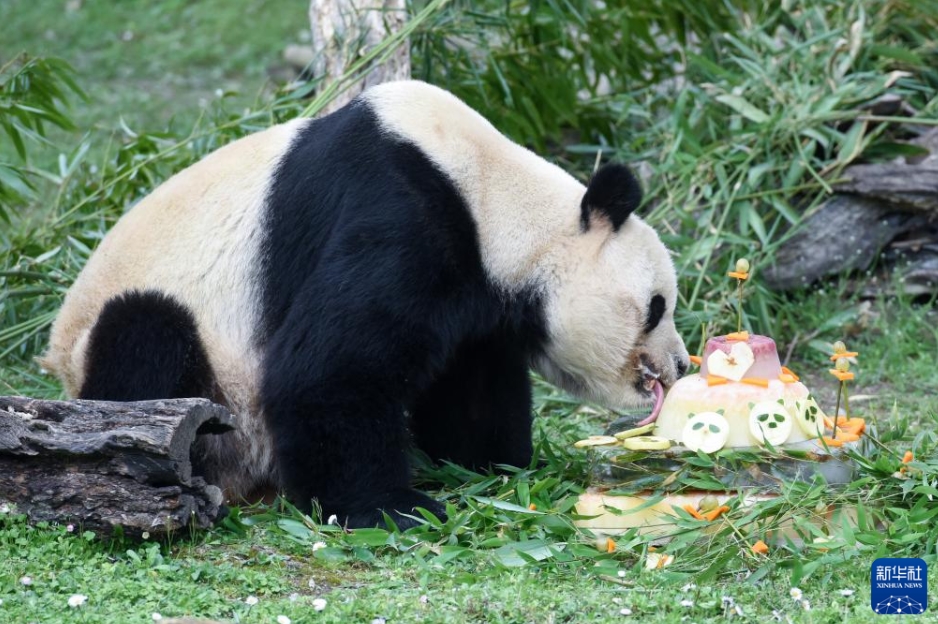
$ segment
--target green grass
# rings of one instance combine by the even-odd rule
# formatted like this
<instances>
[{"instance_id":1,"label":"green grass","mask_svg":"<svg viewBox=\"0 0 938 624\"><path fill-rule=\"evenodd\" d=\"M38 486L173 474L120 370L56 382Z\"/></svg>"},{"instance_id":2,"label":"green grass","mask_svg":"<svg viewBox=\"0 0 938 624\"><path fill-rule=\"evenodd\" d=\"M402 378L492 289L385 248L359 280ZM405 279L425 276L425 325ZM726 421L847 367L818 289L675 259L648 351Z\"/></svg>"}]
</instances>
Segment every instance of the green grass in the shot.
<instances>
[{"instance_id":1,"label":"green grass","mask_svg":"<svg viewBox=\"0 0 938 624\"><path fill-rule=\"evenodd\" d=\"M889 158L901 152L902 124L864 122L863 105L885 94L900 94L929 118L938 111L938 52L931 36L938 24L934 2L804 0L787 13L775 5L676 0L672 3L576 2L452 3L419 26L413 37L415 75L447 86L494 120L501 129L585 178L599 153L644 163L650 173L647 214L675 251L681 289L678 323L691 352L698 352L702 324L709 336L735 327L735 290L722 273L740 256L751 258L755 272L744 305L746 327L772 335L824 407L832 410L835 386L827 371L830 344L839 338L861 353L852 387L854 413L866 417L878 442L861 458L857 481L839 492L818 484L790 484L776 501L746 511L738 506L709 532L687 520L666 550L676 561L663 571L644 570L649 541L636 535L623 536L613 554L595 548L595 537L573 526L572 503L589 481L589 456L570 447L573 440L600 431L613 414L536 385L536 441L543 466L502 475L472 473L454 466L421 468L420 485L451 505L446 525L427 524L405 534L383 530L344 532L317 524L286 506L235 509L223 526L199 536L179 535L162 545L103 541L61 526L28 526L20 516L0 514L0 622L147 622L155 611L166 617L187 614L244 622L372 621L523 622L642 621L767 621L774 616L812 622L870 621L868 567L877 556L922 556L936 570L938 471L938 319L933 301L916 302L900 294L864 301L854 294L865 276L840 276L811 291L783 295L769 291L757 276L803 214L825 198L830 181L849 163ZM11 0L0 5L0 60L19 52L64 56L77 70L73 78L89 99L75 96L56 66L41 66L14 90L0 77L0 121L23 135L23 154L0 132L0 306L0 393L58 397L62 388L35 365L56 308L93 248L124 210L174 172L236 137L298 114L310 104L276 91L265 70L306 26L306 2L100 2L87 0L73 13L58 3ZM816 545L815 507L833 503L858 504L866 513L858 526L830 526ZM786 518L794 523L803 541L776 542L767 558L753 557L747 547ZM675 483L700 482L713 467L701 462ZM917 456L905 480L893 476L908 449ZM10 113L9 103L26 103L52 117ZM813 607L808 612L788 595L792 585L800 588ZM659 47L656 33L671 33L678 45ZM90 597L79 609L66 606L72 593ZM612 43L622 23L632 35L620 46ZM732 615L721 597L731 596L744 615ZM885 78L898 69L910 73L894 82ZM316 597L328 601L322 612L312 610ZM218 101L215 89L239 91ZM64 121L62 130L49 129L49 119Z\"/></svg>"},{"instance_id":2,"label":"green grass","mask_svg":"<svg viewBox=\"0 0 938 624\"><path fill-rule=\"evenodd\" d=\"M153 2L141 0L62 2L47 0L7 0L0 5L0 61L7 61L23 51L35 56L55 56L66 60L76 69L77 79L87 92L89 101L73 108L74 124L84 132L95 128L108 133L118 130L122 119L133 130L154 130L174 121L174 126L185 132L207 105L218 99L217 91L238 93L233 102L235 108L254 104L259 96L270 95L274 87L267 77L267 68L282 65L281 56L284 46L308 35L308 22L302 2L283 0L204 1L164 0ZM81 7L70 11L69 5Z\"/></svg>"}]
</instances>

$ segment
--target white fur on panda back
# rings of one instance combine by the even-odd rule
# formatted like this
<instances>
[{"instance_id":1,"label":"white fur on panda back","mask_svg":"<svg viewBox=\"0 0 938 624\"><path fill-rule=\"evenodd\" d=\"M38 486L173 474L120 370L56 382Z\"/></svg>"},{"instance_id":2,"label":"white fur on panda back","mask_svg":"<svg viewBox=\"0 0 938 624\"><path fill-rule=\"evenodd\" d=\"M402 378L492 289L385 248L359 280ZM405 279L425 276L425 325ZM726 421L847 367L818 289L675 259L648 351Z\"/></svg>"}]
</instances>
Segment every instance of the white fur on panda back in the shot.
<instances>
[{"instance_id":1,"label":"white fur on panda back","mask_svg":"<svg viewBox=\"0 0 938 624\"><path fill-rule=\"evenodd\" d=\"M74 396L80 391L84 378L84 360L89 334L106 301L130 289L156 289L173 296L195 313L198 329L220 388L230 409L238 414L257 414L256 367L260 360L252 338L260 317L260 293L256 290L259 246L262 242L265 193L277 164L297 133L308 120L299 120L248 136L223 147L168 180L124 215L100 244L69 291L52 329L49 349L41 363L63 380L68 394ZM260 455L244 463L254 466L267 466L270 452L266 444L254 445L249 452ZM246 429L263 426L260 417L242 421L242 435L265 441L267 436Z\"/></svg>"},{"instance_id":2,"label":"white fur on panda back","mask_svg":"<svg viewBox=\"0 0 938 624\"><path fill-rule=\"evenodd\" d=\"M506 138L483 117L449 92L419 81L401 81L377 85L363 94L386 130L415 144L454 181L472 211L478 231L483 262L491 278L509 292L515 292L535 281L550 281L551 276L542 274L552 263L544 258L545 254L564 253L564 247L575 240L579 226L579 205L586 188L566 172Z\"/></svg>"}]
</instances>

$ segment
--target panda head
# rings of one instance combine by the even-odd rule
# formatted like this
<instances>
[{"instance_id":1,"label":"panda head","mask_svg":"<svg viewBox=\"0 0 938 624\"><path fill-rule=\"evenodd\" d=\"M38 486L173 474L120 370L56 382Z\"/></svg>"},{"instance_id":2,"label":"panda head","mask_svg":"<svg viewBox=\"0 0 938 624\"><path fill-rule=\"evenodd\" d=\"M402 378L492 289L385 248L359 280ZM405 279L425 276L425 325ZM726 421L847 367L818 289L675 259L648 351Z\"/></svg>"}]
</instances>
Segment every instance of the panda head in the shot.
<instances>
[{"instance_id":1,"label":"panda head","mask_svg":"<svg viewBox=\"0 0 938 624\"><path fill-rule=\"evenodd\" d=\"M622 165L611 164L605 166L594 175L582 197L577 231L551 264L544 302L548 339L544 351L535 363L536 369L550 381L583 398L617 409L645 404L653 398L653 386L659 381L667 388L683 375L689 365L688 353L675 327L673 315L677 296L676 275L669 253L653 229L633 213L641 202L641 188L628 168Z\"/></svg>"}]
</instances>

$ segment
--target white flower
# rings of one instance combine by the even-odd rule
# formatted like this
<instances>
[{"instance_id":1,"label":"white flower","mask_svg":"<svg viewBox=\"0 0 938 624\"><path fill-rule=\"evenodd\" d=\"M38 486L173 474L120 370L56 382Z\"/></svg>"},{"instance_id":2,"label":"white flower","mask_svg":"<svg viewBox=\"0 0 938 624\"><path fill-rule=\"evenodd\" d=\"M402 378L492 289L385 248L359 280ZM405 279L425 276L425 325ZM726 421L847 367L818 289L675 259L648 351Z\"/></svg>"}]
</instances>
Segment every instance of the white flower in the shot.
<instances>
[{"instance_id":1,"label":"white flower","mask_svg":"<svg viewBox=\"0 0 938 624\"><path fill-rule=\"evenodd\" d=\"M150 536L149 532L145 531L141 534L142 539L144 540L148 540Z\"/></svg>"},{"instance_id":2,"label":"white flower","mask_svg":"<svg viewBox=\"0 0 938 624\"><path fill-rule=\"evenodd\" d=\"M694 590L698 587L693 583L689 583L684 585L681 589L682 592L686 593Z\"/></svg>"},{"instance_id":3,"label":"white flower","mask_svg":"<svg viewBox=\"0 0 938 624\"><path fill-rule=\"evenodd\" d=\"M220 98L224 96L224 91L220 88L219 88L215 90L215 93L216 97ZM286 622L289 622L288 618ZM279 622L279 618L278 616L278 620Z\"/></svg>"},{"instance_id":4,"label":"white flower","mask_svg":"<svg viewBox=\"0 0 938 624\"><path fill-rule=\"evenodd\" d=\"M73 524L68 524L66 527L66 531L70 533L73 533L75 528Z\"/></svg>"},{"instance_id":5,"label":"white flower","mask_svg":"<svg viewBox=\"0 0 938 624\"><path fill-rule=\"evenodd\" d=\"M0 514L7 514L11 513L11 508L7 503L3 503L5 504L0 505Z\"/></svg>"},{"instance_id":6,"label":"white flower","mask_svg":"<svg viewBox=\"0 0 938 624\"><path fill-rule=\"evenodd\" d=\"M250 595L252 596L248 596L245 600L245 603L250 606L256 605L258 603L258 599L256 596Z\"/></svg>"},{"instance_id":7,"label":"white flower","mask_svg":"<svg viewBox=\"0 0 938 624\"><path fill-rule=\"evenodd\" d=\"M427 604L428 603L428 599L427 595L424 594L419 597L419 601L423 604Z\"/></svg>"},{"instance_id":8,"label":"white flower","mask_svg":"<svg viewBox=\"0 0 938 624\"><path fill-rule=\"evenodd\" d=\"M321 611L325 609L327 605L327 601L322 598L317 598L312 601L313 607L315 611Z\"/></svg>"},{"instance_id":9,"label":"white flower","mask_svg":"<svg viewBox=\"0 0 938 624\"><path fill-rule=\"evenodd\" d=\"M801 606L802 606L804 610L809 611L811 608L810 603L808 600L804 600L802 601L801 602Z\"/></svg>"},{"instance_id":10,"label":"white flower","mask_svg":"<svg viewBox=\"0 0 938 624\"><path fill-rule=\"evenodd\" d=\"M327 521L327 525L338 525L338 520L336 515L334 514L333 514L328 517Z\"/></svg>"},{"instance_id":11,"label":"white flower","mask_svg":"<svg viewBox=\"0 0 938 624\"><path fill-rule=\"evenodd\" d=\"M632 614L632 610L628 608L624 608L620 609L619 614L624 616L628 616Z\"/></svg>"},{"instance_id":12,"label":"white flower","mask_svg":"<svg viewBox=\"0 0 938 624\"><path fill-rule=\"evenodd\" d=\"M796 601L801 601L803 597L803 593L800 589L796 587L791 587L789 593L792 599Z\"/></svg>"},{"instance_id":13,"label":"white flower","mask_svg":"<svg viewBox=\"0 0 938 624\"><path fill-rule=\"evenodd\" d=\"M72 608L77 608L85 604L88 598L87 596L80 594L72 594L68 599L68 606Z\"/></svg>"},{"instance_id":14,"label":"white flower","mask_svg":"<svg viewBox=\"0 0 938 624\"><path fill-rule=\"evenodd\" d=\"M624 578L626 575L626 571L622 570L620 570L617 572L617 576L620 578Z\"/></svg>"},{"instance_id":15,"label":"white flower","mask_svg":"<svg viewBox=\"0 0 938 624\"><path fill-rule=\"evenodd\" d=\"M326 543L322 541L317 541L319 542L315 542L312 546L312 551L314 552L318 550L326 547Z\"/></svg>"},{"instance_id":16,"label":"white flower","mask_svg":"<svg viewBox=\"0 0 938 624\"><path fill-rule=\"evenodd\" d=\"M280 624L291 624L291 622L290 618L284 615L278 615L276 619L277 623Z\"/></svg>"},{"instance_id":17,"label":"white flower","mask_svg":"<svg viewBox=\"0 0 938 624\"><path fill-rule=\"evenodd\" d=\"M377 617L372 620L371 620L370 624L386 624L386 622L385 618L381 617Z\"/></svg>"},{"instance_id":18,"label":"white flower","mask_svg":"<svg viewBox=\"0 0 938 624\"><path fill-rule=\"evenodd\" d=\"M722 604L731 607L735 605L735 601L732 597L728 596L722 596L721 600Z\"/></svg>"},{"instance_id":19,"label":"white flower","mask_svg":"<svg viewBox=\"0 0 938 624\"><path fill-rule=\"evenodd\" d=\"M838 591L842 596L847 597L851 596L855 593L854 590L850 589L842 589Z\"/></svg>"},{"instance_id":20,"label":"white flower","mask_svg":"<svg viewBox=\"0 0 938 624\"><path fill-rule=\"evenodd\" d=\"M154 621L159 621L163 619L163 617L160 613L156 612L155 612L151 614L151 619Z\"/></svg>"},{"instance_id":21,"label":"white flower","mask_svg":"<svg viewBox=\"0 0 938 624\"><path fill-rule=\"evenodd\" d=\"M31 577L27 576L24 576L19 579L20 583L25 586L29 586L33 583Z\"/></svg>"},{"instance_id":22,"label":"white flower","mask_svg":"<svg viewBox=\"0 0 938 624\"><path fill-rule=\"evenodd\" d=\"M296 602L299 598L299 594L297 593L291 593L287 599L291 602Z\"/></svg>"},{"instance_id":23,"label":"white flower","mask_svg":"<svg viewBox=\"0 0 938 624\"><path fill-rule=\"evenodd\" d=\"M686 599L680 602L681 606L689 608L694 606L694 602L692 600Z\"/></svg>"}]
</instances>

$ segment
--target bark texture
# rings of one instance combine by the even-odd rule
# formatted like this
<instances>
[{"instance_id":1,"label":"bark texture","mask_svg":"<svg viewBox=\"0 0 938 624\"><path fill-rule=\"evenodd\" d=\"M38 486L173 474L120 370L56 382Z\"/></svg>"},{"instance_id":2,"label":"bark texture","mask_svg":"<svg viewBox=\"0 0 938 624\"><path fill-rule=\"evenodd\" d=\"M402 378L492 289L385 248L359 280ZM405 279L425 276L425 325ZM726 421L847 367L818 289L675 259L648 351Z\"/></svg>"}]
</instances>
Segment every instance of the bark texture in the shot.
<instances>
[{"instance_id":1,"label":"bark texture","mask_svg":"<svg viewBox=\"0 0 938 624\"><path fill-rule=\"evenodd\" d=\"M32 520L71 523L107 536L120 528L126 536L139 537L145 532L154 537L186 527L209 528L223 515L222 490L193 475L191 448L198 435L220 434L235 429L234 418L226 409L205 399L180 399L126 403L101 401L55 401L8 396L0 397L0 503L12 503Z\"/></svg>"}]
</instances>

